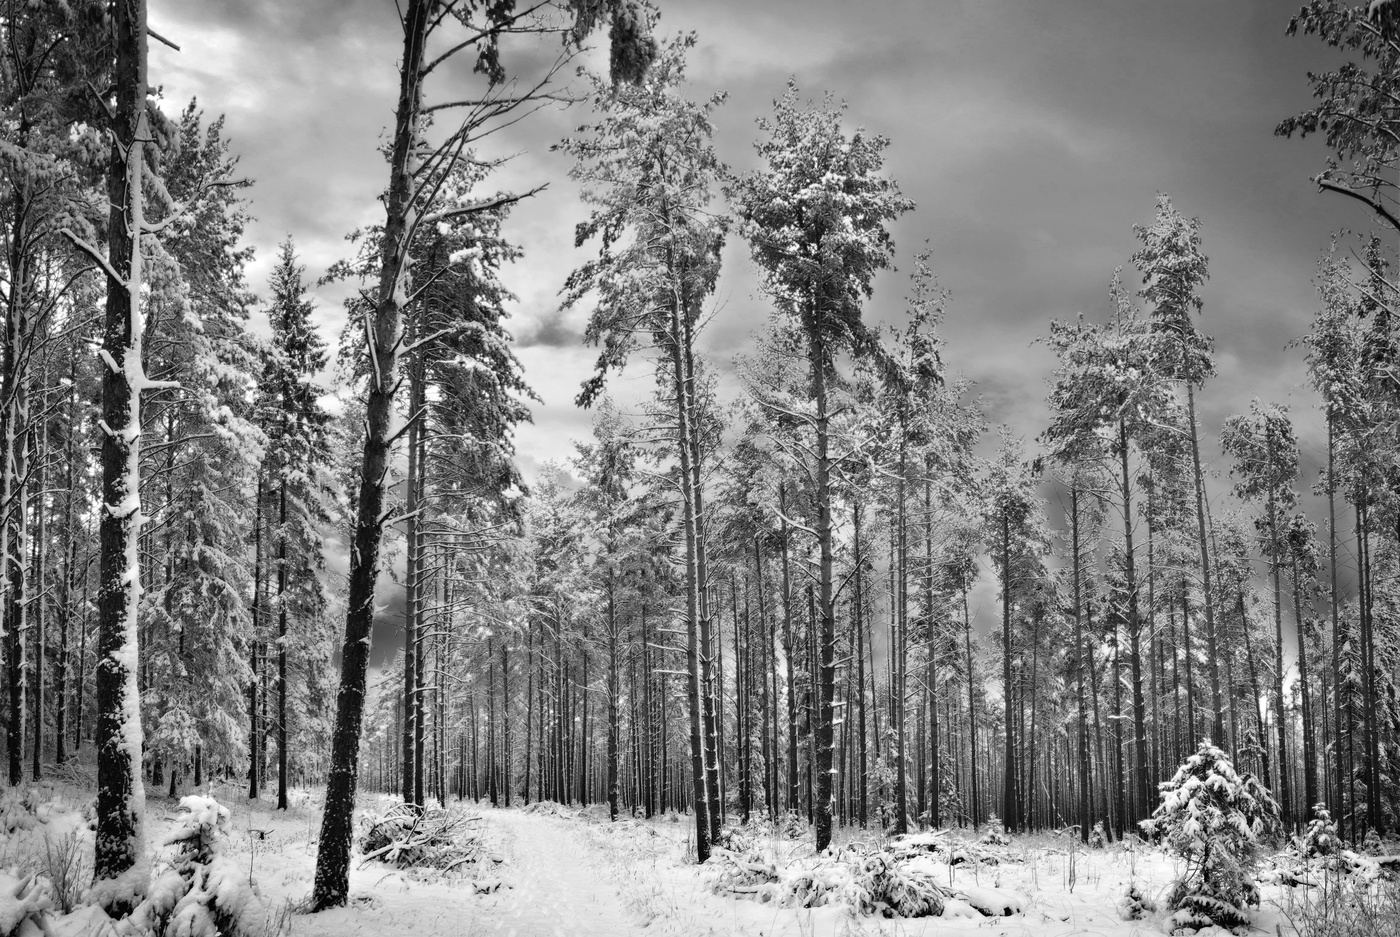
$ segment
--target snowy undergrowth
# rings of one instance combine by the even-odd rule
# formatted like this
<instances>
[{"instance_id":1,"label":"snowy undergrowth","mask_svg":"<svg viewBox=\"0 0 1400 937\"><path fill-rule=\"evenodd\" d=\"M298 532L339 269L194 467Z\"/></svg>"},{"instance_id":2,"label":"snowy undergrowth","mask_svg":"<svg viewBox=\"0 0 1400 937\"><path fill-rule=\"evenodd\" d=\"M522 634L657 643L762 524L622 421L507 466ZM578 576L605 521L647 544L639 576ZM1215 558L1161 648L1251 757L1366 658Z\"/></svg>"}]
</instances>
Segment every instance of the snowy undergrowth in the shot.
<instances>
[{"instance_id":1,"label":"snowy undergrowth","mask_svg":"<svg viewBox=\"0 0 1400 937\"><path fill-rule=\"evenodd\" d=\"M1356 874L1337 863L1317 863L1311 884L1285 889L1279 908L1282 915L1298 934L1308 937L1393 937L1400 932L1400 879L1387 875Z\"/></svg>"}]
</instances>

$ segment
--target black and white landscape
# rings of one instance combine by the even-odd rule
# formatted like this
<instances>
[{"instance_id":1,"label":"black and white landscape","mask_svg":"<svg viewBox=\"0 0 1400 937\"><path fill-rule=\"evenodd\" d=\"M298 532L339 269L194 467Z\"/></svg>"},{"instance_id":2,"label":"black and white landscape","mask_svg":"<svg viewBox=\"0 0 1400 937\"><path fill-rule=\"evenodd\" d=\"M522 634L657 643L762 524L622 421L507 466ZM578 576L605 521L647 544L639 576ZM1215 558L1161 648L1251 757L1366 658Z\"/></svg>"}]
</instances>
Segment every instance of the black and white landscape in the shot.
<instances>
[{"instance_id":1,"label":"black and white landscape","mask_svg":"<svg viewBox=\"0 0 1400 937\"><path fill-rule=\"evenodd\" d=\"M1224 934L1374 937L1400 932L1400 10L1394 0L1158 3L773 0L0 0L0 714L0 937L236 937L390 935Z\"/></svg>"}]
</instances>

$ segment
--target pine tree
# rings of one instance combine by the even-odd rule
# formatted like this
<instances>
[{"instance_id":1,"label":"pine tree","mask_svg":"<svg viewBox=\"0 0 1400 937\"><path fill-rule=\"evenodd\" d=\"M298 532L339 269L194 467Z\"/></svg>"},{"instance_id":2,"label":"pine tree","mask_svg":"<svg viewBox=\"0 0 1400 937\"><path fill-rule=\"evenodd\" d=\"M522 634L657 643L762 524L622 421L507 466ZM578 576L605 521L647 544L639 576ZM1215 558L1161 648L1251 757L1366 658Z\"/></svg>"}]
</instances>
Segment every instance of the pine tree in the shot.
<instances>
[{"instance_id":1,"label":"pine tree","mask_svg":"<svg viewBox=\"0 0 1400 937\"><path fill-rule=\"evenodd\" d=\"M724 100L721 95L699 105L683 100L678 92L684 77L684 54L695 42L692 35L674 41L660 53L641 82L614 91L600 78L594 77L594 102L601 116L588 138L566 140L559 146L576 157L571 175L585 184L585 199L596 206L589 220L578 227L577 244L601 236L601 257L572 273L566 286L569 305L596 289L599 298L584 338L602 348L595 375L586 382L578 400L586 406L598 395L608 371L621 369L634 347L646 336L657 352L657 381L670 403L675 436L670 448L679 466L686 549L687 666L691 707L692 780L696 805L697 861L704 862L720 827L709 569L704 504L704 469L698 396L700 380L695 348L704 303L714 289L726 219L709 211L712 190L722 170L709 143L712 110Z\"/></svg>"},{"instance_id":2,"label":"pine tree","mask_svg":"<svg viewBox=\"0 0 1400 937\"><path fill-rule=\"evenodd\" d=\"M829 389L838 353L869 354L874 338L861 320L862 299L872 293L874 273L888 265L894 247L886 225L914 206L882 172L886 138L859 130L847 136L841 125L844 110L829 97L818 107L802 107L795 83L790 82L787 91L775 105L775 118L759 122L769 137L756 145L765 167L742 177L732 185L731 198L738 204L744 232L768 289L782 314L800 322L804 334L814 412L811 418L815 455L816 538L819 552L817 583L819 623L817 645L820 668L816 740L816 846L820 852L830 844L833 813L833 732L836 646Z\"/></svg>"}]
</instances>

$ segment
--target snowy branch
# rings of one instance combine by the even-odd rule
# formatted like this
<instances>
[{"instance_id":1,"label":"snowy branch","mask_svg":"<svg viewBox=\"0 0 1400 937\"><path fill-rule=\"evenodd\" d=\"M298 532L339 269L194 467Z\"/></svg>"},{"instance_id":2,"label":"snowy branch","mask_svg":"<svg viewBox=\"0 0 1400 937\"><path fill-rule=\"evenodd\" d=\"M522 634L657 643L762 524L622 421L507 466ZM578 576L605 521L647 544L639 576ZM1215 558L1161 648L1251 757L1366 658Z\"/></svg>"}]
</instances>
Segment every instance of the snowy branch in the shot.
<instances>
[{"instance_id":1,"label":"snowy branch","mask_svg":"<svg viewBox=\"0 0 1400 937\"><path fill-rule=\"evenodd\" d=\"M69 239L75 248L89 257L104 271L111 280L124 290L129 291L129 283L117 273L108 260L98 249L66 227L60 230L60 234Z\"/></svg>"}]
</instances>

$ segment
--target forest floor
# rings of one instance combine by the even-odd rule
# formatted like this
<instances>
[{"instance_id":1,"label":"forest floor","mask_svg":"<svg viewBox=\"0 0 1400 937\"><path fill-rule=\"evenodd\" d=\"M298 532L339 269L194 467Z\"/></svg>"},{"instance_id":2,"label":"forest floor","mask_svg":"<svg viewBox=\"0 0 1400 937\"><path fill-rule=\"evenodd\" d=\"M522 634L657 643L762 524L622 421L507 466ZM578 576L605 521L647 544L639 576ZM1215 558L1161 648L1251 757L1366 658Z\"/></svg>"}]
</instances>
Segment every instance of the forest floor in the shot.
<instances>
[{"instance_id":1,"label":"forest floor","mask_svg":"<svg viewBox=\"0 0 1400 937\"><path fill-rule=\"evenodd\" d=\"M1064 937L1083 934L1122 937L1163 933L1168 927L1162 900L1180 868L1158 849L1121 845L1089 850L1063 837L1045 835L1015 840L1005 862L935 866L941 884L960 896L1004 896L1016 910L1007 916L985 916L962 901L951 901L943 917L904 919L855 914L845 906L796 908L715 891L717 862L695 866L691 821L675 815L645 821L628 817L610 824L603 806L581 809L541 803L526 809L494 809L488 804L465 804L481 846L476 860L447 873L421 868L398 869L354 854L350 877L350 901L346 907L316 914L301 913L312 886L320 813L315 797L300 791L286 812L227 787L212 792L232 813L224 855L246 872L265 905L264 933L314 937L409 935L416 937L555 937L647 934L754 937L914 937L948 933L1002 937ZM92 797L80 784L47 782L27 794L35 821L0 828L0 869L20 872L43 867L44 846L62 835L90 838L80 807ZM1274 882L1264 883L1262 907L1255 913L1251 933L1285 936L1298 933L1307 890ZM150 796L148 840L156 854L179 821L176 799ZM791 840L770 827L764 847L781 861L811 859L810 835ZM1125 920L1121 904L1131 885L1155 907L1138 920ZM55 918L53 937L81 937L91 930L81 914ZM392 800L366 796L364 809L382 812ZM877 843L879 834L847 832L845 838Z\"/></svg>"}]
</instances>

